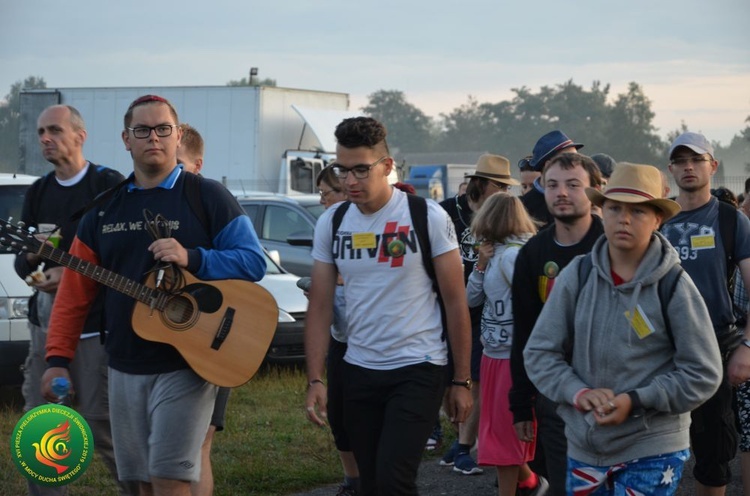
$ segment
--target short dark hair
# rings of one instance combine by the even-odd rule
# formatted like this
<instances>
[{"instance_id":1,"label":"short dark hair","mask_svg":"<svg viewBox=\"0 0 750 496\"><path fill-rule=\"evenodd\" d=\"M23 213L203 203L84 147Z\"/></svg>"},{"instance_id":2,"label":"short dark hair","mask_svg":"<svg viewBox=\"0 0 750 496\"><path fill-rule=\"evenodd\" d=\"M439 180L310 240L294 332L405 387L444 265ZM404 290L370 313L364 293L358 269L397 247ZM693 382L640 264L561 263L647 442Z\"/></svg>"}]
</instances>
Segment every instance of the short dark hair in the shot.
<instances>
[{"instance_id":1,"label":"short dark hair","mask_svg":"<svg viewBox=\"0 0 750 496\"><path fill-rule=\"evenodd\" d=\"M386 140L387 132L386 127L380 122L375 119L368 117L354 117L345 119L336 127L335 134L338 144L346 148L351 148L366 147L372 149L382 147L386 155L390 154Z\"/></svg>"},{"instance_id":2,"label":"short dark hair","mask_svg":"<svg viewBox=\"0 0 750 496\"><path fill-rule=\"evenodd\" d=\"M533 155L529 155L519 160L518 165L521 172L538 172L531 165L531 160L533 157Z\"/></svg>"},{"instance_id":3,"label":"short dark hair","mask_svg":"<svg viewBox=\"0 0 750 496\"><path fill-rule=\"evenodd\" d=\"M490 180L484 177L475 176L470 179L467 185L466 191L466 195L468 199L475 203L479 202L480 199L484 194L490 182Z\"/></svg>"},{"instance_id":4,"label":"short dark hair","mask_svg":"<svg viewBox=\"0 0 750 496\"><path fill-rule=\"evenodd\" d=\"M132 121L133 111L136 107L147 104L158 103L162 103L167 105L174 119L175 123L179 123L177 113L173 105L165 98L155 95L144 95L133 101L129 106L124 117L124 124L125 128L129 127Z\"/></svg>"},{"instance_id":5,"label":"short dark hair","mask_svg":"<svg viewBox=\"0 0 750 496\"><path fill-rule=\"evenodd\" d=\"M558 155L548 161L545 165L542 172L542 177L543 181L549 168L557 163L563 169L567 170L579 166L583 168L588 174L590 183L589 187L598 187L602 185L602 177L599 169L594 160L587 156L577 153L567 152Z\"/></svg>"}]
</instances>

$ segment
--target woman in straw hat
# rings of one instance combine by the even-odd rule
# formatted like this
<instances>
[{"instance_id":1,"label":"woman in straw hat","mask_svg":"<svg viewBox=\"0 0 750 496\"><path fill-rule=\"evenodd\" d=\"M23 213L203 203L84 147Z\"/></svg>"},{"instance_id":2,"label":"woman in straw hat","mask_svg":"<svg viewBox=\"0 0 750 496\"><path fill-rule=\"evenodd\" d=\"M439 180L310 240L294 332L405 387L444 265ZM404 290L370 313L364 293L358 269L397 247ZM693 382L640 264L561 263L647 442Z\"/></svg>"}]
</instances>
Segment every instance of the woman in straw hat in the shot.
<instances>
[{"instance_id":1,"label":"woman in straw hat","mask_svg":"<svg viewBox=\"0 0 750 496\"><path fill-rule=\"evenodd\" d=\"M524 354L528 375L541 392L559 403L568 441L568 494L674 494L689 454L690 411L711 397L721 381L721 360L706 305L691 279L680 267L676 251L657 230L660 223L679 212L678 203L661 197L662 180L658 169L649 165L617 164L604 193L590 187L585 190L592 203L602 207L605 235L596 242L590 255L576 258L561 274L527 344Z\"/></svg>"}]
</instances>

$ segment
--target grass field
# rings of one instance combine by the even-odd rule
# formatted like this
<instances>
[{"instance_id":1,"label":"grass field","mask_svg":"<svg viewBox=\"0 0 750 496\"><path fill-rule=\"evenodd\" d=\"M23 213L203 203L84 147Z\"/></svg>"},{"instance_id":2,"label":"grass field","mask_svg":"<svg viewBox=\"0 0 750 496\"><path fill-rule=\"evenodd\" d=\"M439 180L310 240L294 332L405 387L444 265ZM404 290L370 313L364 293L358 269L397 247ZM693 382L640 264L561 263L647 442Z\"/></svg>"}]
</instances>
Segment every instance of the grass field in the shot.
<instances>
[{"instance_id":1,"label":"grass field","mask_svg":"<svg viewBox=\"0 0 750 496\"><path fill-rule=\"evenodd\" d=\"M285 495L341 480L341 469L329 429L316 428L305 418L304 403L306 380L303 372L291 367L264 367L250 382L234 390L229 401L225 431L216 434L212 454L213 467L216 484L215 496L258 495ZM0 444L0 495L26 495L26 482L12 463L9 440L16 423L21 416L21 400L17 390L5 391L0 401L0 421L3 440ZM97 456L85 474L71 485L71 495L116 495L115 487L108 473Z\"/></svg>"}]
</instances>

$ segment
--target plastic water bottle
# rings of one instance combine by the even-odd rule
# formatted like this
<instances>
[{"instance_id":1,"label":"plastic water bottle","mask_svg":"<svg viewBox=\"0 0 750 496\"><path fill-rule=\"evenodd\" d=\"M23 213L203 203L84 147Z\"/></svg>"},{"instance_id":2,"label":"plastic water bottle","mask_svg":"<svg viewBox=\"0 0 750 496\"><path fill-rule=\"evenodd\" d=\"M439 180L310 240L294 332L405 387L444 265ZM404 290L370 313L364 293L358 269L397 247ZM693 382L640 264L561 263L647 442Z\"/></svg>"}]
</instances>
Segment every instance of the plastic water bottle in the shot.
<instances>
[{"instance_id":1,"label":"plastic water bottle","mask_svg":"<svg viewBox=\"0 0 750 496\"><path fill-rule=\"evenodd\" d=\"M51 387L53 393L57 396L58 400L57 404L65 404L70 390L70 383L68 379L64 377L57 377L52 380Z\"/></svg>"}]
</instances>

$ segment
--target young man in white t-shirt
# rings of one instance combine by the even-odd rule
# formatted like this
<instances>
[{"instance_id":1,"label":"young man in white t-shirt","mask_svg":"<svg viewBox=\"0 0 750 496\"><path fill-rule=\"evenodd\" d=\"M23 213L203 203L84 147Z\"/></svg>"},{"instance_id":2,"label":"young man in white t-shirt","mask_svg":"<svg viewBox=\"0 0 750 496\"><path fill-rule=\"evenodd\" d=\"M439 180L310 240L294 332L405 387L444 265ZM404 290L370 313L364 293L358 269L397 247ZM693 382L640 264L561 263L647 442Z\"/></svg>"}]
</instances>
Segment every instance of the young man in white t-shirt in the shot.
<instances>
[{"instance_id":1,"label":"young man in white t-shirt","mask_svg":"<svg viewBox=\"0 0 750 496\"><path fill-rule=\"evenodd\" d=\"M344 120L336 129L337 159L333 167L351 203L333 236L331 220L343 203L328 209L320 218L316 226L313 253L312 285L305 332L308 379L309 383L306 403L309 420L323 426L326 413L326 389L323 383L325 356L329 343L334 291L338 272L343 276L348 330L348 347L344 360L344 424L360 469L361 494L416 494L416 477L424 446L433 426L440 404L448 352L437 297L424 265L406 194L391 187L387 179L395 164L388 151L385 126L372 118L358 117ZM448 338L451 344L455 368L449 415L454 422L464 421L472 406L470 371L470 326L463 282L463 269L453 224L443 209L435 202L427 201L428 231L435 274L446 310Z\"/></svg>"}]
</instances>

